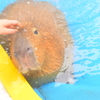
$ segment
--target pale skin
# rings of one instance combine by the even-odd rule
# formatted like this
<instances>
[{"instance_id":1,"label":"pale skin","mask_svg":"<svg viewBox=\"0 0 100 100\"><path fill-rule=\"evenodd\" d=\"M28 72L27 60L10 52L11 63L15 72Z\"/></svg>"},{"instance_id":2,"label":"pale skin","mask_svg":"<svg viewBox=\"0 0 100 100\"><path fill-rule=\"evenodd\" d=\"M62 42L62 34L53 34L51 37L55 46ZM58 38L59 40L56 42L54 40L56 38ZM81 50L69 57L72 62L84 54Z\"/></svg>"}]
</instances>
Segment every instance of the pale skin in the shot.
<instances>
[{"instance_id":1,"label":"pale skin","mask_svg":"<svg viewBox=\"0 0 100 100\"><path fill-rule=\"evenodd\" d=\"M0 35L3 34L13 34L17 32L19 27L21 26L21 23L16 20L11 20L5 19L1 19L0 22Z\"/></svg>"}]
</instances>

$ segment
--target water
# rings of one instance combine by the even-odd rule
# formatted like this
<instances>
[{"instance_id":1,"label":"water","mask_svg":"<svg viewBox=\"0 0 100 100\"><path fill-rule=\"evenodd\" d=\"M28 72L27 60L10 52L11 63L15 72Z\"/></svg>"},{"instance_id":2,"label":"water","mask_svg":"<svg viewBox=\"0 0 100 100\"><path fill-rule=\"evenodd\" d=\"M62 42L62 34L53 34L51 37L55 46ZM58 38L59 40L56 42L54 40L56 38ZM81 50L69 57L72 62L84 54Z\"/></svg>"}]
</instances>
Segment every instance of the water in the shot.
<instances>
[{"instance_id":1,"label":"water","mask_svg":"<svg viewBox=\"0 0 100 100\"><path fill-rule=\"evenodd\" d=\"M80 77L86 74L95 75L100 74L100 63L99 65L100 57L100 1L98 0L76 0L58 0L55 5L63 11L66 16L66 20L68 21L69 29L70 27L70 32L74 40L74 61L73 65L74 69L74 74L76 77ZM52 0L53 2L55 1L53 0Z\"/></svg>"}]
</instances>

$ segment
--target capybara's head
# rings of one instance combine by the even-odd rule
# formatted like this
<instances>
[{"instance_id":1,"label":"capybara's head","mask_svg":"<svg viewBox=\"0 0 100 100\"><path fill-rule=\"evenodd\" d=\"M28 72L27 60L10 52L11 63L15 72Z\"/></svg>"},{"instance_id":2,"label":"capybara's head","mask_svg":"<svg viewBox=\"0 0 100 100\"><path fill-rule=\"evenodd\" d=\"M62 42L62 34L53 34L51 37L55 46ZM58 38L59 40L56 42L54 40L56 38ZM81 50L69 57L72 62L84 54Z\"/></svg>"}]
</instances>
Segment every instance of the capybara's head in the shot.
<instances>
[{"instance_id":1,"label":"capybara's head","mask_svg":"<svg viewBox=\"0 0 100 100\"><path fill-rule=\"evenodd\" d=\"M64 43L63 39L60 34L58 34L43 30L38 28L33 25L35 24L30 24L28 23L21 29L20 30L15 36L15 33L11 42L11 56L13 61L20 71L24 74L28 73L32 71L40 72L42 74L40 75L49 74L56 71L61 67L63 63L64 53Z\"/></svg>"},{"instance_id":2,"label":"capybara's head","mask_svg":"<svg viewBox=\"0 0 100 100\"><path fill-rule=\"evenodd\" d=\"M22 25L21 29L20 27L18 33L11 35L11 44L10 48L12 61L13 61L16 66L22 73L22 74L26 75L26 74L30 76L30 75L34 78L40 77L45 75L53 73L59 70L61 67L63 63L64 59L64 50L67 45L70 44L70 35L68 34L68 30L66 22L63 15L60 10L57 9L57 8L50 4L46 2L39 1L25 0L19 0L19 1L15 3L8 6L2 13L2 17L7 19L11 19L18 20ZM30 2L25 2L28 1Z\"/></svg>"}]
</instances>

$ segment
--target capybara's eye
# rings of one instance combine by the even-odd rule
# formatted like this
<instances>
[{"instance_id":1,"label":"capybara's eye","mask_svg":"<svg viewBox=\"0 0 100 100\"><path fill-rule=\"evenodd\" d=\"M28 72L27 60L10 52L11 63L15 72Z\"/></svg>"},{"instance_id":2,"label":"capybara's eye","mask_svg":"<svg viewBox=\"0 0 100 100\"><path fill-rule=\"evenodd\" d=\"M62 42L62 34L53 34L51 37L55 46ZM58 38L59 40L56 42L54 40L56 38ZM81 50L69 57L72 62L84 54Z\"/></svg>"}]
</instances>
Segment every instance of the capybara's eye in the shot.
<instances>
[{"instance_id":1,"label":"capybara's eye","mask_svg":"<svg viewBox=\"0 0 100 100\"><path fill-rule=\"evenodd\" d=\"M35 29L34 34L38 34L38 31L36 30Z\"/></svg>"},{"instance_id":2,"label":"capybara's eye","mask_svg":"<svg viewBox=\"0 0 100 100\"><path fill-rule=\"evenodd\" d=\"M33 27L32 30L32 32L36 35L40 34L39 33L37 29Z\"/></svg>"}]
</instances>

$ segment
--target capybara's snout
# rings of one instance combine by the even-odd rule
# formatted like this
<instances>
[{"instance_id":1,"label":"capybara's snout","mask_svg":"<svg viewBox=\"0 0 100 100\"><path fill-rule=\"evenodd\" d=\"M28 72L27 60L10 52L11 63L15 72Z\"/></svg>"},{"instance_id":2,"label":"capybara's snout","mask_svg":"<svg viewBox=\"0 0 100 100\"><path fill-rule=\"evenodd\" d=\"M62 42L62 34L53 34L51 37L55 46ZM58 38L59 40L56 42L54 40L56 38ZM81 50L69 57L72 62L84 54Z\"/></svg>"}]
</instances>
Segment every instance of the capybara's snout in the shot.
<instances>
[{"instance_id":1,"label":"capybara's snout","mask_svg":"<svg viewBox=\"0 0 100 100\"><path fill-rule=\"evenodd\" d=\"M20 71L24 74L28 72L29 70L33 70L37 69L38 65L39 67L37 60L36 62L36 57L34 53L35 51L35 50L34 46L33 46L31 41L28 39L30 37L26 37L22 35L22 37L20 34L23 34L21 33L16 33L19 34L19 35L17 38L13 39L12 43L14 44L12 45L11 46L12 51L11 49L11 55L13 60L16 65L19 65L17 66Z\"/></svg>"}]
</instances>

